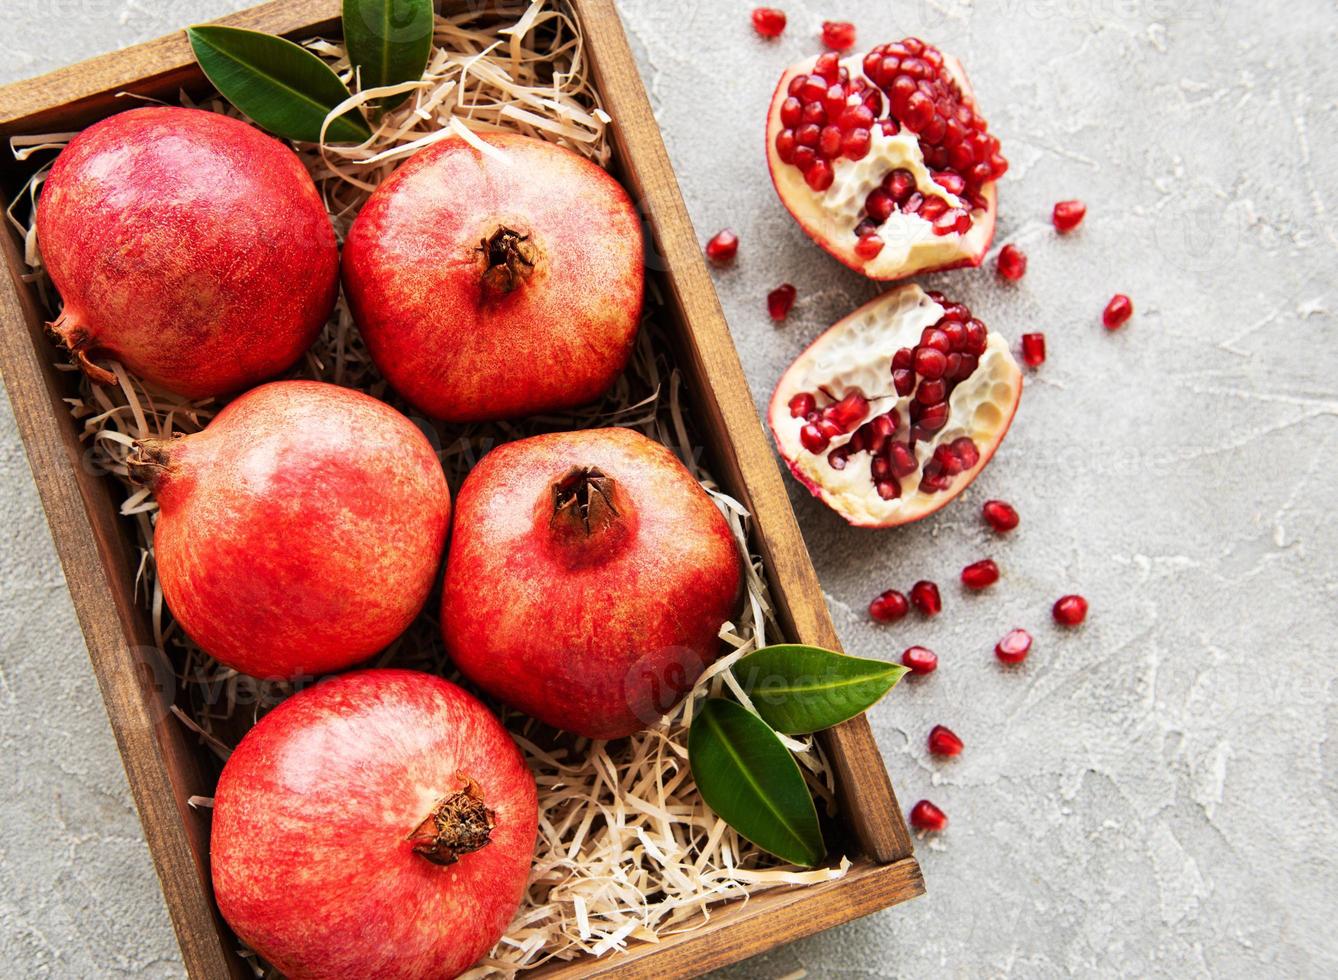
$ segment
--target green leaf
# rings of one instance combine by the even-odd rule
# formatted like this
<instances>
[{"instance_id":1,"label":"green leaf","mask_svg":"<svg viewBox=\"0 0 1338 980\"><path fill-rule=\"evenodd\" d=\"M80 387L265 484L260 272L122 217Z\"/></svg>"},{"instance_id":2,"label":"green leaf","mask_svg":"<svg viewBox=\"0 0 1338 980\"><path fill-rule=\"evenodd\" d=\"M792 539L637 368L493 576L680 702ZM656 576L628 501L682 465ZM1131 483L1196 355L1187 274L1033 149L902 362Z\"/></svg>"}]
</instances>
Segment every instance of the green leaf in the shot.
<instances>
[{"instance_id":1,"label":"green leaf","mask_svg":"<svg viewBox=\"0 0 1338 980\"><path fill-rule=\"evenodd\" d=\"M360 69L361 90L421 79L430 55L434 20L432 0L342 0L342 18L345 41L352 63ZM378 104L387 108L400 103L411 93L379 99Z\"/></svg>"},{"instance_id":2,"label":"green leaf","mask_svg":"<svg viewBox=\"0 0 1338 980\"><path fill-rule=\"evenodd\" d=\"M824 858L826 851L813 799L793 756L767 724L735 702L717 698L703 702L689 732L689 758L694 780L710 808L747 839L790 863L813 867Z\"/></svg>"},{"instance_id":3,"label":"green leaf","mask_svg":"<svg viewBox=\"0 0 1338 980\"><path fill-rule=\"evenodd\" d=\"M186 29L197 61L212 84L230 102L260 126L280 137L311 142L319 142L321 125L329 111L351 94L333 71L313 53L285 39L255 31L220 26L202 25ZM358 112L352 109L331 122L326 134L327 142L361 142L371 135L366 123Z\"/></svg>"},{"instance_id":4,"label":"green leaf","mask_svg":"<svg viewBox=\"0 0 1338 980\"><path fill-rule=\"evenodd\" d=\"M881 661L852 657L821 648L796 644L780 644L763 648L739 660L733 667L734 673L763 719L776 730L788 734L808 733L832 727L865 711L885 695L907 671L905 667Z\"/></svg>"}]
</instances>

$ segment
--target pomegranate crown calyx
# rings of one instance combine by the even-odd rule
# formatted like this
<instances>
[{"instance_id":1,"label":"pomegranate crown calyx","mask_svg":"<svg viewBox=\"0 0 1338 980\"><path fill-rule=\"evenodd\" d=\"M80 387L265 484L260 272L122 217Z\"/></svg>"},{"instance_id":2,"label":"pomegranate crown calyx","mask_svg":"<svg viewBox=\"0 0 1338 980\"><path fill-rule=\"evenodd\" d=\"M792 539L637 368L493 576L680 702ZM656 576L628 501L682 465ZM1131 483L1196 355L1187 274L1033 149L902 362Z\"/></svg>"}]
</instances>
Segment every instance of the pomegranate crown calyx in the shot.
<instances>
[{"instance_id":1,"label":"pomegranate crown calyx","mask_svg":"<svg viewBox=\"0 0 1338 980\"><path fill-rule=\"evenodd\" d=\"M147 438L135 441L132 451L126 460L127 473L131 482L137 486L154 488L168 469L170 464L172 439Z\"/></svg>"},{"instance_id":2,"label":"pomegranate crown calyx","mask_svg":"<svg viewBox=\"0 0 1338 980\"><path fill-rule=\"evenodd\" d=\"M484 804L480 786L470 777L458 774L464 785L460 790L443 798L406 839L412 843L414 852L434 864L444 866L456 863L463 855L480 849L490 843L490 835L495 826L496 814Z\"/></svg>"},{"instance_id":3,"label":"pomegranate crown calyx","mask_svg":"<svg viewBox=\"0 0 1338 980\"><path fill-rule=\"evenodd\" d=\"M483 255L485 263L481 284L485 295L502 296L514 291L532 273L535 263L535 249L529 237L502 225L488 238L482 239L476 251Z\"/></svg>"},{"instance_id":4,"label":"pomegranate crown calyx","mask_svg":"<svg viewBox=\"0 0 1338 980\"><path fill-rule=\"evenodd\" d=\"M553 486L553 511L551 521L554 525L578 526L588 535L592 535L603 526L618 519L621 515L614 501L615 481L596 467L576 467Z\"/></svg>"}]
</instances>

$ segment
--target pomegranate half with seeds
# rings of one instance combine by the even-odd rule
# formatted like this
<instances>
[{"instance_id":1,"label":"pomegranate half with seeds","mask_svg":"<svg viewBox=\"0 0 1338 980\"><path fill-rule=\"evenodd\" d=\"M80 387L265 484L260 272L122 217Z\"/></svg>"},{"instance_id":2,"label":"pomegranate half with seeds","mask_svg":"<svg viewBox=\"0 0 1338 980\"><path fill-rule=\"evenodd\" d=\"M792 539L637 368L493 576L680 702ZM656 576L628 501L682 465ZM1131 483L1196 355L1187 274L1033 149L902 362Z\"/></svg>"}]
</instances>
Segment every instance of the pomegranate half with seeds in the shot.
<instances>
[{"instance_id":1,"label":"pomegranate half with seeds","mask_svg":"<svg viewBox=\"0 0 1338 980\"><path fill-rule=\"evenodd\" d=\"M894 280L927 270L979 265L993 238L997 204L996 183L1008 166L977 108L970 84L958 61L914 37L843 58L834 51L795 64L783 73L770 105L766 135L769 170L782 202L811 237L839 261L875 280Z\"/></svg>"},{"instance_id":2,"label":"pomegranate half with seeds","mask_svg":"<svg viewBox=\"0 0 1338 980\"><path fill-rule=\"evenodd\" d=\"M891 527L916 520L938 510L962 492L989 462L1009 427L1021 396L1022 375L1003 337L988 328L963 305L910 284L884 294L837 323L801 354L780 379L770 403L769 423L781 453L797 480L854 526Z\"/></svg>"},{"instance_id":3,"label":"pomegranate half with seeds","mask_svg":"<svg viewBox=\"0 0 1338 980\"><path fill-rule=\"evenodd\" d=\"M520 904L530 870L537 829L536 783L508 732L476 698L441 678L409 670L365 670L342 675L297 693L264 717L245 735L224 766L215 795L210 850L212 879L219 909L238 936L289 978L450 978L466 971L497 942Z\"/></svg>"}]
</instances>

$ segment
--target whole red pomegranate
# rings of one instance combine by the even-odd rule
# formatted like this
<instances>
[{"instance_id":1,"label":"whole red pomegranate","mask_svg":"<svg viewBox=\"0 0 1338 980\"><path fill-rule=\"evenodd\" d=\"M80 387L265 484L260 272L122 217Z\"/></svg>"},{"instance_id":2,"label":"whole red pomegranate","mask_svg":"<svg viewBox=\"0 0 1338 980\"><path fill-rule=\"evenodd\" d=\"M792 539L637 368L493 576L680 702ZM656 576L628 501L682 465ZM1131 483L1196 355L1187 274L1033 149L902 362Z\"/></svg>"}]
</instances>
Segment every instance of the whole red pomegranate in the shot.
<instances>
[{"instance_id":1,"label":"whole red pomegranate","mask_svg":"<svg viewBox=\"0 0 1338 980\"><path fill-rule=\"evenodd\" d=\"M637 214L625 191L602 169L574 153L544 141L514 134L480 134L493 151L485 153L455 136L418 152L377 188L351 227L343 253L343 282L354 316L376 365L395 388L424 412L452 422L523 416L588 403L606 392L625 366L632 349L642 307L643 246Z\"/></svg>"},{"instance_id":2,"label":"whole red pomegranate","mask_svg":"<svg viewBox=\"0 0 1338 980\"><path fill-rule=\"evenodd\" d=\"M778 382L767 414L775 440L793 475L813 493L853 525L877 527L905 524L937 511L962 492L987 465L1010 426L1021 396L1023 378L1005 340L973 315L965 305L909 284L885 293L832 326L795 360Z\"/></svg>"},{"instance_id":3,"label":"whole red pomegranate","mask_svg":"<svg viewBox=\"0 0 1338 980\"><path fill-rule=\"evenodd\" d=\"M791 66L782 75L768 112L767 145L769 171L782 202L809 236L841 262L871 278L890 281L928 270L980 265L994 234L997 198L995 183L1008 168L996 137L990 134L960 62L917 38L908 38L844 58L832 51Z\"/></svg>"},{"instance_id":4,"label":"whole red pomegranate","mask_svg":"<svg viewBox=\"0 0 1338 980\"><path fill-rule=\"evenodd\" d=\"M333 229L312 180L295 155L281 143L243 122L215 113L172 107L144 107L116 114L82 131L60 154L42 188L36 215L42 258L63 300L63 311L51 327L93 380L114 384L115 376L91 360L100 355L116 358L138 376L194 399L239 390L287 369L309 347L331 311L338 289L338 252Z\"/></svg>"},{"instance_id":5,"label":"whole red pomegranate","mask_svg":"<svg viewBox=\"0 0 1338 980\"><path fill-rule=\"evenodd\" d=\"M447 649L463 674L489 692L549 724L593 738L622 737L653 723L685 694L719 650L718 632L738 604L741 581L740 558L728 525L706 493L668 449L629 429L612 428L544 435L503 445L490 452L468 476L458 498L442 604L442 626Z\"/></svg>"},{"instance_id":6,"label":"whole red pomegranate","mask_svg":"<svg viewBox=\"0 0 1338 980\"><path fill-rule=\"evenodd\" d=\"M244 673L269 678L316 674L348 667L381 649L408 627L426 600L441 560L450 511L449 493L440 463L426 437L404 416L372 397L333 385L309 381L282 381L260 386L230 403L204 431L175 440L140 440L128 463L131 479L154 490L160 510L154 537L154 558L166 603L186 633L216 659Z\"/></svg>"},{"instance_id":7,"label":"whole red pomegranate","mask_svg":"<svg viewBox=\"0 0 1338 980\"><path fill-rule=\"evenodd\" d=\"M286 700L249 730L225 764L215 794L211 839L211 870L218 908L237 935L289 978L448 978L467 970L497 942L519 906L532 860L537 824L536 785L511 737L481 703L455 685L431 675L405 670L368 670L328 679Z\"/></svg>"}]
</instances>

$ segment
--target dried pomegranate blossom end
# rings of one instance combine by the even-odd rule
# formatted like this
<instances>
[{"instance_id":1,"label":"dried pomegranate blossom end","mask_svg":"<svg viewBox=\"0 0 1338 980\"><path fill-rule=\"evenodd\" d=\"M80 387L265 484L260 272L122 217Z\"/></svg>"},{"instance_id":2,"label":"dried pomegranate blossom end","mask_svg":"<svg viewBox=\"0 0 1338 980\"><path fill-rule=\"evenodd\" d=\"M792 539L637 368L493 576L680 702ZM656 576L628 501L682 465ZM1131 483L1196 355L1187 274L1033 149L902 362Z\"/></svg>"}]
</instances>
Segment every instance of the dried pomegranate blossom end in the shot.
<instances>
[{"instance_id":1,"label":"dried pomegranate blossom end","mask_svg":"<svg viewBox=\"0 0 1338 980\"><path fill-rule=\"evenodd\" d=\"M467 776L459 775L464 784L460 790L445 797L436 804L428 815L409 835L407 840L412 843L412 850L433 864L445 866L455 863L463 855L480 849L490 843L490 835L495 825L495 813L484 804L479 785Z\"/></svg>"},{"instance_id":2,"label":"dried pomegranate blossom end","mask_svg":"<svg viewBox=\"0 0 1338 980\"><path fill-rule=\"evenodd\" d=\"M504 226L498 228L489 238L482 240L476 251L483 255L484 269L481 278L482 291L489 296L502 296L515 290L528 278L534 267L536 259L535 249L528 236Z\"/></svg>"},{"instance_id":3,"label":"dried pomegranate blossom end","mask_svg":"<svg viewBox=\"0 0 1338 980\"><path fill-rule=\"evenodd\" d=\"M781 10L773 8L757 8L752 11L751 18L755 31L763 38L772 39L781 35L787 24L786 14Z\"/></svg>"},{"instance_id":4,"label":"dried pomegranate blossom end","mask_svg":"<svg viewBox=\"0 0 1338 980\"><path fill-rule=\"evenodd\" d=\"M938 187L964 201L964 207L954 206L945 195L921 193L911 172L903 169L890 169L865 201L864 215L856 230L856 254L866 262L879 253L883 242L871 234L895 212L917 215L930 224L935 235L964 234L972 228L970 209L986 206L983 188L1005 174L1008 164L973 100L963 92L938 49L914 37L876 47L863 57L854 75L836 54L854 45L855 33L852 24L825 22L822 40L832 49L818 58L811 73L793 77L779 113L782 126L773 141L780 162L796 167L814 192L824 193L834 180L833 166L839 159L860 160L870 152L875 127L890 137L905 128L916 136L921 154Z\"/></svg>"}]
</instances>

